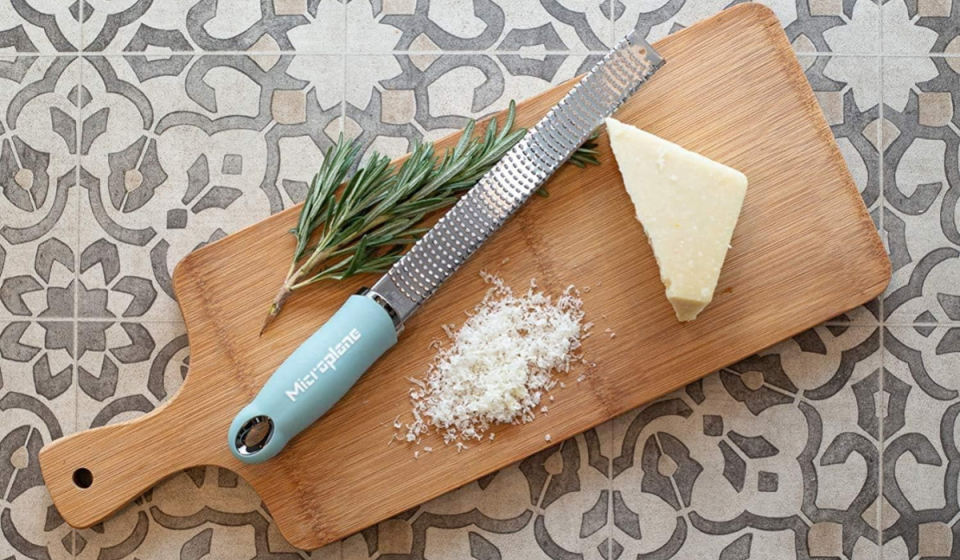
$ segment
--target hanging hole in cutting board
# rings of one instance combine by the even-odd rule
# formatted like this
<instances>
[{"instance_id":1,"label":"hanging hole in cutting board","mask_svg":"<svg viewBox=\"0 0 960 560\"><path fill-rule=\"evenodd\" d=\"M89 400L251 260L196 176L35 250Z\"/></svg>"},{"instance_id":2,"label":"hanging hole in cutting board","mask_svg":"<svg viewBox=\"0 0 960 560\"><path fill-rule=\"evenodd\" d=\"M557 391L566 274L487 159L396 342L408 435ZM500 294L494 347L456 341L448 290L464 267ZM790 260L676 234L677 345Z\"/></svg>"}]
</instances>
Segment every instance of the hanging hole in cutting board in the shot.
<instances>
[{"instance_id":1,"label":"hanging hole in cutting board","mask_svg":"<svg viewBox=\"0 0 960 560\"><path fill-rule=\"evenodd\" d=\"M75 470L72 477L74 484L81 489L87 489L93 484L93 476L90 470L84 468L80 468Z\"/></svg>"}]
</instances>

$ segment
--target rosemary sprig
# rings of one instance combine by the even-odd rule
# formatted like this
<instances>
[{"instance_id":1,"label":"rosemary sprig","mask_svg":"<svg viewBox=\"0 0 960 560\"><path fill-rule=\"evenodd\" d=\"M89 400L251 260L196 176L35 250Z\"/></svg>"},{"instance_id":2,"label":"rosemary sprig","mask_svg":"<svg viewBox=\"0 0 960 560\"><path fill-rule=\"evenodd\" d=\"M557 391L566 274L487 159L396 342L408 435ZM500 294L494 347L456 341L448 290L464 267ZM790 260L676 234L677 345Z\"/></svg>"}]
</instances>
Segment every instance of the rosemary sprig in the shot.
<instances>
[{"instance_id":1,"label":"rosemary sprig","mask_svg":"<svg viewBox=\"0 0 960 560\"><path fill-rule=\"evenodd\" d=\"M376 153L340 188L359 153L359 146L340 137L336 145L328 150L322 165L310 184L296 227L291 230L297 241L292 261L286 278L271 305L261 330L261 334L279 314L285 302L295 290L326 279L341 280L360 273L383 273L399 259L406 248L428 230L417 227L428 214L451 205L458 200L460 194L468 190L511 148L526 134L526 128L513 129L516 107L512 100L502 129L493 117L483 133L475 135L475 120L468 123L455 147L437 155L433 143L415 143L409 157L401 164L392 166L388 157ZM579 167L598 164L595 139L596 133L568 160Z\"/></svg>"}]
</instances>

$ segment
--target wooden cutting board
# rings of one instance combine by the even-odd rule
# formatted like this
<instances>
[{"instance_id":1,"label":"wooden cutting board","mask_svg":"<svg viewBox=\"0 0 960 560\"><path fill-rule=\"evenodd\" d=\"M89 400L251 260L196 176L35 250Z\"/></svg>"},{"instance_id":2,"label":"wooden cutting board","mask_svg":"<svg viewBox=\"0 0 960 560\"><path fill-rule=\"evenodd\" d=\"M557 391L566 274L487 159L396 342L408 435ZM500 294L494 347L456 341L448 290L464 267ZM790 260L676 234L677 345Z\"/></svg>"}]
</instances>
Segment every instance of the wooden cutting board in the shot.
<instances>
[{"instance_id":1,"label":"wooden cutting board","mask_svg":"<svg viewBox=\"0 0 960 560\"><path fill-rule=\"evenodd\" d=\"M284 359L370 277L342 283L329 282L298 293L264 337L257 338L261 320L288 267L294 241L289 232L300 208L290 209L185 257L173 277L189 336L192 368L181 389L166 405L138 419L65 437L43 448L40 459L45 482L63 518L76 528L98 523L163 478L190 466L210 464L233 469L256 488L286 538L296 547L315 548L355 532L570 437L876 297L886 286L891 270L881 242L778 20L766 7L745 3L660 41L656 46L668 64L617 113L619 118L745 172L751 184L713 303L693 323L679 324L664 295L656 264L632 209L605 136L601 140L601 166L581 171L568 165L549 182L550 198L535 197L409 322L399 344L380 360L331 412L298 437L277 458L260 465L245 465L232 458L227 446L227 425ZM390 444L395 416L408 412L408 376L422 376L433 353L427 346L442 335L441 324L460 323L485 292L480 270L496 272L518 289L536 277L541 287L556 294L572 283L584 288L584 307L598 334L584 341L586 356L597 365L580 384L572 372L546 414L527 425L498 428L496 440L475 445L459 454L432 436L433 453L414 460L412 445ZM570 81L520 105L517 120L529 127L574 85ZM89 471L93 485L82 489L75 483L80 468ZM617 333L614 339L601 333L608 327Z\"/></svg>"}]
</instances>

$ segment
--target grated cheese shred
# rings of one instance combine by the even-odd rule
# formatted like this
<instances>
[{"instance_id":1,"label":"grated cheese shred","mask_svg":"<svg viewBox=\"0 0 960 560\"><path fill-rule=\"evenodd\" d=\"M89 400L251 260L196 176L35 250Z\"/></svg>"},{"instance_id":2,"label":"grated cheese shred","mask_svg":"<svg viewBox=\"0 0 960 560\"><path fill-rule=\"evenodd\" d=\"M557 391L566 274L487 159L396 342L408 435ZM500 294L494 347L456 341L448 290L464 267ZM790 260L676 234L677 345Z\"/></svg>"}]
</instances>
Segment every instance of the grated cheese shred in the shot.
<instances>
[{"instance_id":1,"label":"grated cheese shred","mask_svg":"<svg viewBox=\"0 0 960 560\"><path fill-rule=\"evenodd\" d=\"M411 380L416 387L410 393L413 421L406 425L406 442L417 442L433 429L441 433L446 444L455 443L458 451L468 448L462 441L483 439L485 431L495 424L532 422L543 398L558 383L553 377L555 372L569 372L573 364L583 362L578 352L587 327L583 325L582 302L573 286L568 287L556 300L538 290L533 279L525 295L518 296L497 276L480 273L491 288L458 331L451 324L443 327L449 339L448 345L438 345L437 355L423 380Z\"/></svg>"}]
</instances>

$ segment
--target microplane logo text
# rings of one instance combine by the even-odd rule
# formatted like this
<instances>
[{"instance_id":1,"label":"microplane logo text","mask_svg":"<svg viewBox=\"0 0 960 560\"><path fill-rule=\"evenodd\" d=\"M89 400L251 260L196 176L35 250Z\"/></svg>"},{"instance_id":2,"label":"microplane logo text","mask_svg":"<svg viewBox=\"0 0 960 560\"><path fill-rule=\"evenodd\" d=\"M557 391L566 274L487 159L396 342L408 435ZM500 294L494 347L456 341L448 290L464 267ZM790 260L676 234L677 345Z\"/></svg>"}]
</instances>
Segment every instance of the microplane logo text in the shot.
<instances>
[{"instance_id":1,"label":"microplane logo text","mask_svg":"<svg viewBox=\"0 0 960 560\"><path fill-rule=\"evenodd\" d=\"M352 329L339 343L332 347L329 347L327 352L320 361L311 369L309 373L297 380L294 384L293 390L285 391L286 395L292 402L296 402L297 398L308 390L317 380L319 375L331 370L335 371L337 362L361 337L361 333L356 329Z\"/></svg>"}]
</instances>

